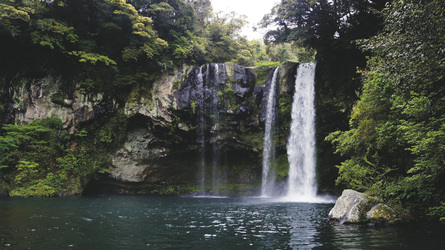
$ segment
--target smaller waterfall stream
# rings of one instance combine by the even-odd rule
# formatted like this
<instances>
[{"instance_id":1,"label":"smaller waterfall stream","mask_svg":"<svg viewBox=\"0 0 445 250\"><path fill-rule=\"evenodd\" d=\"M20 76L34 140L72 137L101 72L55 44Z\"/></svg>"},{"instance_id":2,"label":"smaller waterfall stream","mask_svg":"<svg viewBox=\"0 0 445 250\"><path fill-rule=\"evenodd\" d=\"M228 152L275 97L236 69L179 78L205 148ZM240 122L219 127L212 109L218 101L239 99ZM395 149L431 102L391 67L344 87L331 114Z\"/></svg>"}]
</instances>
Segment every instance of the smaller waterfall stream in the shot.
<instances>
[{"instance_id":1,"label":"smaller waterfall stream","mask_svg":"<svg viewBox=\"0 0 445 250\"><path fill-rule=\"evenodd\" d=\"M202 66L201 66L197 75L197 82L196 84L201 87L201 90L199 94L198 92L198 96L200 100L198 103L199 104L198 111L198 115L199 119L198 124L198 134L197 138L199 143L200 143L201 149L201 160L200 179L200 183L202 190L205 190L205 133L204 129L205 125L204 116L204 97L205 93L204 88L204 83L202 71Z\"/></svg>"},{"instance_id":2,"label":"smaller waterfall stream","mask_svg":"<svg viewBox=\"0 0 445 250\"><path fill-rule=\"evenodd\" d=\"M263 150L262 173L262 182L261 195L265 197L266 196L270 195L273 190L274 182L274 176L270 174L270 165L274 158L274 154L273 135L275 127L275 118L276 96L276 87L278 79L279 66L277 67L274 72L272 80L270 85L267 102L266 113L265 127L264 144Z\"/></svg>"},{"instance_id":3,"label":"smaller waterfall stream","mask_svg":"<svg viewBox=\"0 0 445 250\"><path fill-rule=\"evenodd\" d=\"M212 188L214 193L220 193L220 185L224 183L220 167L219 136L220 128L219 105L219 97L218 93L220 81L219 72L219 65L215 63L213 74L214 72L213 82L212 89L213 87L212 94L212 112L211 116L212 120L212 129L214 136L213 142L212 169ZM210 72L206 73L209 77Z\"/></svg>"},{"instance_id":4,"label":"smaller waterfall stream","mask_svg":"<svg viewBox=\"0 0 445 250\"><path fill-rule=\"evenodd\" d=\"M314 97L315 97L314 84L316 63L305 63L298 66L295 84L295 93L293 99L291 118L292 118L290 135L287 146L289 165L288 190L287 198L298 201L314 201L317 197L317 190L315 178L316 175L315 170L316 163L315 154L315 112Z\"/></svg>"},{"instance_id":5,"label":"smaller waterfall stream","mask_svg":"<svg viewBox=\"0 0 445 250\"><path fill-rule=\"evenodd\" d=\"M226 181L226 173L221 169L220 134L221 126L219 89L225 78L220 78L220 73L225 74L224 67L220 70L219 64L209 64L202 66L196 71L195 89L197 124L197 142L200 147L201 153L200 157L199 182L202 195L221 194L221 186L225 185Z\"/></svg>"}]
</instances>

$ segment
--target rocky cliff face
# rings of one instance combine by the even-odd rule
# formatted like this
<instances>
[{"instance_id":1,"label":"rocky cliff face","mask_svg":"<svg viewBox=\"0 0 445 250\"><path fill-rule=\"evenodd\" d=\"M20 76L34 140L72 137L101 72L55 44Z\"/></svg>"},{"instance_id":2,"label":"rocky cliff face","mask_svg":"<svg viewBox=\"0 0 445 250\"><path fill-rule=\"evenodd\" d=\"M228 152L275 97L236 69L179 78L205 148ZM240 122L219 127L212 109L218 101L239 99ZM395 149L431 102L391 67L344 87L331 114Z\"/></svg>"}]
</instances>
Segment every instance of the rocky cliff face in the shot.
<instances>
[{"instance_id":1,"label":"rocky cliff face","mask_svg":"<svg viewBox=\"0 0 445 250\"><path fill-rule=\"evenodd\" d=\"M218 185L230 183L257 183L260 177L261 169L259 158L262 145L262 110L266 102L264 93L267 93L273 68L263 69L265 75L263 82L257 81L255 69L242 67L235 64L209 64L199 67L184 67L161 78L154 85L153 93L133 91L124 108L129 120L127 139L123 147L112 156L113 167L109 173L112 177L123 182L144 183L166 183L199 184L203 179L206 186L211 186L218 178Z\"/></svg>"},{"instance_id":2,"label":"rocky cliff face","mask_svg":"<svg viewBox=\"0 0 445 250\"><path fill-rule=\"evenodd\" d=\"M156 80L150 88L139 85L134 87L123 105L101 93L85 94L77 87L71 91L63 90L61 79L50 77L37 81L24 81L9 92L10 107L7 116L15 119L16 124L23 124L49 117L60 117L65 127L73 133L78 129L102 114L121 110L127 116L127 127L120 128L126 132L127 138L124 144L110 156L110 171L104 180L122 188L119 183L147 185L147 183L163 183L167 185L206 185L216 178L224 179L224 183L258 183L261 173L260 155L262 146L264 117L267 96L273 71L273 67L247 68L234 64L210 64L199 67L184 66L168 73ZM283 96L291 96L297 64L288 63L281 66L279 92Z\"/></svg>"},{"instance_id":3,"label":"rocky cliff face","mask_svg":"<svg viewBox=\"0 0 445 250\"><path fill-rule=\"evenodd\" d=\"M6 94L4 90L2 97L8 101L7 106L9 107L6 119L8 121L13 120L15 124L27 124L34 120L41 120L47 118L57 117L61 118L64 128L70 128L73 133L80 123L94 119L98 114L118 109L119 105L112 99L104 105L107 98L103 93L83 93L83 91L67 91L63 90L63 82L60 78L50 77L39 80L35 80L23 79L15 84L13 88ZM80 89L77 85L76 89Z\"/></svg>"}]
</instances>

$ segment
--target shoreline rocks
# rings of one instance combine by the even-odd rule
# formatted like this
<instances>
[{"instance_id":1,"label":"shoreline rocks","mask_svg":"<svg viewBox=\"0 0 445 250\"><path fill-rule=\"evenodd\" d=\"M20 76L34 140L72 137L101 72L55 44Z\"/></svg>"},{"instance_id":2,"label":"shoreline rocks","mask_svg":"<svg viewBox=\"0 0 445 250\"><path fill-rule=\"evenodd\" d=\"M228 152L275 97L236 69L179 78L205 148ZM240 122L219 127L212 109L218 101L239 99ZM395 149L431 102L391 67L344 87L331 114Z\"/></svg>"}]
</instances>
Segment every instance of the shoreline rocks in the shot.
<instances>
[{"instance_id":1,"label":"shoreline rocks","mask_svg":"<svg viewBox=\"0 0 445 250\"><path fill-rule=\"evenodd\" d=\"M328 216L330 220L338 221L341 224L348 223L363 223L386 224L394 223L400 220L400 217L394 209L385 204L381 203L379 198L355 191L347 188L337 200L334 207L330 211Z\"/></svg>"}]
</instances>

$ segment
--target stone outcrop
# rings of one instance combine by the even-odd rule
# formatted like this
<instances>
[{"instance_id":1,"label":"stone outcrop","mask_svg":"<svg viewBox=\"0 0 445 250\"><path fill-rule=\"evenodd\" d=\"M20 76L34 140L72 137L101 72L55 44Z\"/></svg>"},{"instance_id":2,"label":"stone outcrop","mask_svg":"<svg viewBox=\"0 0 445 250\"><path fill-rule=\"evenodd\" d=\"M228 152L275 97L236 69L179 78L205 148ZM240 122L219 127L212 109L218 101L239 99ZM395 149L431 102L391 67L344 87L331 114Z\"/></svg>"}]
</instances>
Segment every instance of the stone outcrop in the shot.
<instances>
[{"instance_id":1,"label":"stone outcrop","mask_svg":"<svg viewBox=\"0 0 445 250\"><path fill-rule=\"evenodd\" d=\"M109 172L114 179L125 182L143 182L149 174L149 169L156 168L156 161L166 156L166 148L153 146L146 148L150 145L154 145L155 137L149 130L143 128L140 128L129 131L127 134L127 140L122 148L117 151L111 158L112 167Z\"/></svg>"},{"instance_id":2,"label":"stone outcrop","mask_svg":"<svg viewBox=\"0 0 445 250\"><path fill-rule=\"evenodd\" d=\"M162 76L153 83L153 89L145 89L139 85L134 87L130 95L125 104L124 110L127 116L141 115L145 117L149 117L155 125L163 126L165 127L173 121L172 109L176 109L174 100L173 99L173 92L175 87L185 81L189 73L192 69L192 67L187 66L183 66L173 71L171 71Z\"/></svg>"},{"instance_id":3,"label":"stone outcrop","mask_svg":"<svg viewBox=\"0 0 445 250\"><path fill-rule=\"evenodd\" d=\"M395 210L384 204L380 203L378 198L367 195L367 194L358 192L353 190L348 189L343 191L342 195L337 200L334 206L329 213L329 219L337 221L342 224L345 223L392 223L397 221L399 217L395 211Z\"/></svg>"},{"instance_id":4,"label":"stone outcrop","mask_svg":"<svg viewBox=\"0 0 445 250\"><path fill-rule=\"evenodd\" d=\"M255 76L250 68L242 67L236 64L228 63L226 64L210 64L201 67L193 68L186 79L173 93L174 107L176 112L183 113L192 113L202 111L205 116L213 115L215 112L235 115L245 113L253 109L255 104L248 102L252 96L255 86Z\"/></svg>"},{"instance_id":5,"label":"stone outcrop","mask_svg":"<svg viewBox=\"0 0 445 250\"><path fill-rule=\"evenodd\" d=\"M115 101L111 101L107 106L103 106L103 102L105 98L103 93L90 94L85 94L80 91L76 91L70 94L64 93L61 91L63 83L60 78L48 77L38 81L29 81L24 79L21 83L14 86L12 97L12 115L15 119L15 124L27 124L34 120L41 120L46 118L59 117L62 121L64 128L70 128L73 133L80 123L87 121L95 117L97 114L117 109L118 105Z\"/></svg>"}]
</instances>

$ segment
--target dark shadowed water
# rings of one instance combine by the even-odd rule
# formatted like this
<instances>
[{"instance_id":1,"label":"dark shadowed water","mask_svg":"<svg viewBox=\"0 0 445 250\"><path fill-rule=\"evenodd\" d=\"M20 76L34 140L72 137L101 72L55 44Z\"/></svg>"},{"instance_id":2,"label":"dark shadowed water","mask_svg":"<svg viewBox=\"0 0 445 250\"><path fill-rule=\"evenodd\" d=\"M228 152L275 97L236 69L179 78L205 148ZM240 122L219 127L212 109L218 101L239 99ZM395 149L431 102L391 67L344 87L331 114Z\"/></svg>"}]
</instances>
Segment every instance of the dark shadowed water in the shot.
<instances>
[{"instance_id":1,"label":"dark shadowed water","mask_svg":"<svg viewBox=\"0 0 445 250\"><path fill-rule=\"evenodd\" d=\"M327 215L333 204L288 203L256 198L207 198L173 197L117 196L106 197L85 197L42 199L37 198L19 199L0 199L0 249L64 249L68 248L81 249L154 249L164 248L179 249L307 249L314 248L337 249L439 249L445 246L445 227L441 225L432 226L413 224L400 226L380 227L341 225L326 221Z\"/></svg>"}]
</instances>

